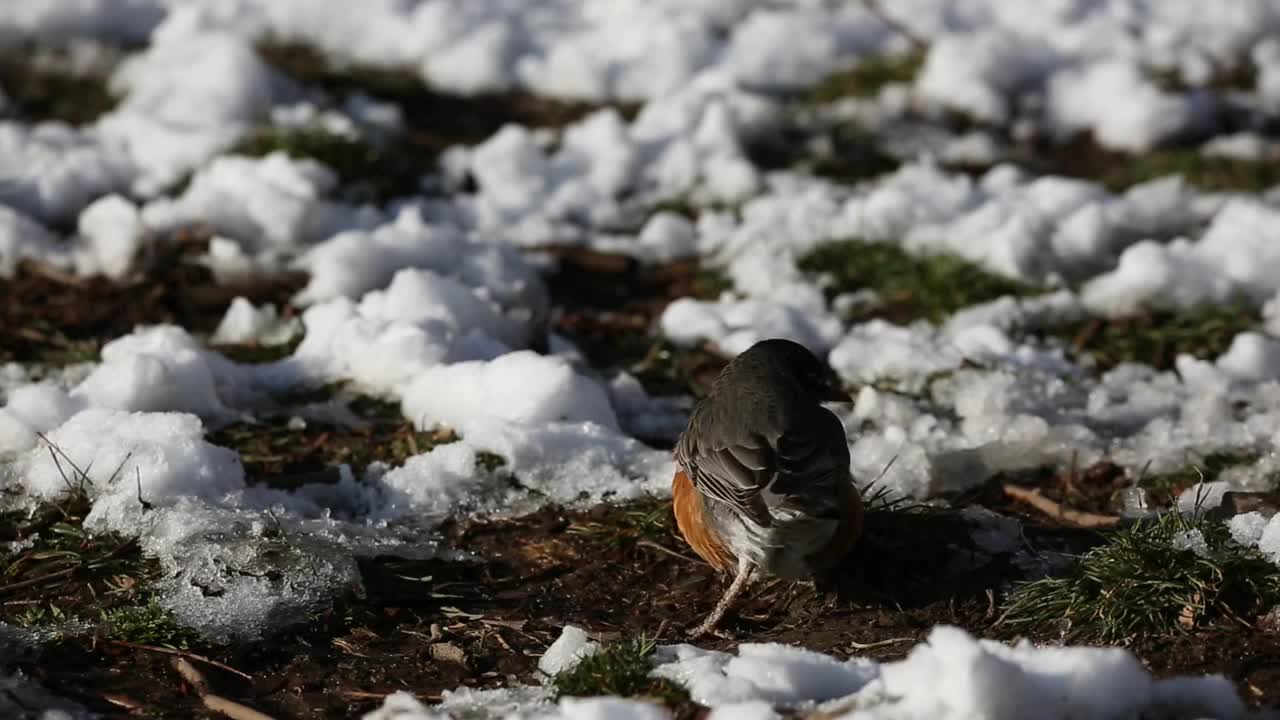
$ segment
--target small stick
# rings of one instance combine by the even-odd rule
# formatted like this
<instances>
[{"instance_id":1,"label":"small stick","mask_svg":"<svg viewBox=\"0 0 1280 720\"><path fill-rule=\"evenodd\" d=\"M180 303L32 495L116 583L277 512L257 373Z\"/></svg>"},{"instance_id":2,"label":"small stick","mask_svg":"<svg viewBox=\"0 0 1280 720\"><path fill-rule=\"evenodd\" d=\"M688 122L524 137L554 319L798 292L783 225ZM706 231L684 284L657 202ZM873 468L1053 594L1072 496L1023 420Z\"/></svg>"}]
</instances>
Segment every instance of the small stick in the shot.
<instances>
[{"instance_id":1,"label":"small stick","mask_svg":"<svg viewBox=\"0 0 1280 720\"><path fill-rule=\"evenodd\" d=\"M201 698L202 702L209 710L223 714L235 720L273 720L271 717L242 704L212 693L205 676L183 657L174 657L172 664L175 669L196 691Z\"/></svg>"},{"instance_id":2,"label":"small stick","mask_svg":"<svg viewBox=\"0 0 1280 720\"><path fill-rule=\"evenodd\" d=\"M72 574L82 566L77 565L72 567L52 573L2 586L0 586L0 594L27 587L49 580L67 576Z\"/></svg>"},{"instance_id":3,"label":"small stick","mask_svg":"<svg viewBox=\"0 0 1280 720\"><path fill-rule=\"evenodd\" d=\"M687 562L701 562L701 561L674 551L655 542L647 540L641 540L636 543L638 547L645 547L657 550L668 555Z\"/></svg>"},{"instance_id":4,"label":"small stick","mask_svg":"<svg viewBox=\"0 0 1280 720\"><path fill-rule=\"evenodd\" d=\"M172 664L175 669L196 691L199 695L203 696L209 692L209 686L204 676L187 660L181 656L177 656L172 659Z\"/></svg>"},{"instance_id":5,"label":"small stick","mask_svg":"<svg viewBox=\"0 0 1280 720\"><path fill-rule=\"evenodd\" d=\"M1016 485L1004 484L1002 489L1005 496L1025 503L1046 515L1086 528L1094 528L1113 527L1119 523L1120 517L1074 510L1043 496L1038 489L1024 488Z\"/></svg>"},{"instance_id":6,"label":"small stick","mask_svg":"<svg viewBox=\"0 0 1280 720\"><path fill-rule=\"evenodd\" d=\"M189 658L223 670L239 676L251 682L253 681L253 677L230 666L201 655L185 651L112 639L104 639L105 642L123 647Z\"/></svg>"},{"instance_id":7,"label":"small stick","mask_svg":"<svg viewBox=\"0 0 1280 720\"><path fill-rule=\"evenodd\" d=\"M137 498L144 511L150 510L154 509L154 505L143 498L141 486L140 469L135 465L135 470L137 494Z\"/></svg>"},{"instance_id":8,"label":"small stick","mask_svg":"<svg viewBox=\"0 0 1280 720\"><path fill-rule=\"evenodd\" d=\"M927 47L927 43L904 24L888 15L880 6L879 0L863 0L863 6L874 16L890 29L906 38L916 50L922 50Z\"/></svg>"},{"instance_id":9,"label":"small stick","mask_svg":"<svg viewBox=\"0 0 1280 720\"><path fill-rule=\"evenodd\" d=\"M37 433L37 436L47 444L52 454L56 453L60 455L66 460L73 470L79 473L82 479L90 485L94 484L87 474L87 471L80 468L69 455L58 446L50 441L44 433ZM61 474L61 467L55 456L55 463L58 467ZM65 474L63 475L65 481Z\"/></svg>"},{"instance_id":10,"label":"small stick","mask_svg":"<svg viewBox=\"0 0 1280 720\"><path fill-rule=\"evenodd\" d=\"M145 709L145 705L125 695L119 694L110 693L100 696L107 702L130 711L139 711Z\"/></svg>"},{"instance_id":11,"label":"small stick","mask_svg":"<svg viewBox=\"0 0 1280 720\"><path fill-rule=\"evenodd\" d=\"M214 694L204 694L201 701L209 710L223 714L235 720L275 720L272 717L242 704Z\"/></svg>"},{"instance_id":12,"label":"small stick","mask_svg":"<svg viewBox=\"0 0 1280 720\"><path fill-rule=\"evenodd\" d=\"M860 643L856 641L849 641L851 648L858 650L866 650L884 647L904 642L911 642L915 638L905 637L891 638L879 641L868 643Z\"/></svg>"}]
</instances>

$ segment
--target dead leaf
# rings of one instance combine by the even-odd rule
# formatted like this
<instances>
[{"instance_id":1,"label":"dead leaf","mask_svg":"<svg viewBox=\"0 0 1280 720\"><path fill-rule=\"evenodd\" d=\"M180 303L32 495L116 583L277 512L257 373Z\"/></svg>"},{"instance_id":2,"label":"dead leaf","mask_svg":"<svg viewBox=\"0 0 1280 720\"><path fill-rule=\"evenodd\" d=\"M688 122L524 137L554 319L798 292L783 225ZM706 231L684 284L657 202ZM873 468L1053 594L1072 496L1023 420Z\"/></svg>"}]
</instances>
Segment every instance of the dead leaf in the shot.
<instances>
[{"instance_id":1,"label":"dead leaf","mask_svg":"<svg viewBox=\"0 0 1280 720\"><path fill-rule=\"evenodd\" d=\"M466 666L466 654L461 648L454 644L450 643L433 643L430 648L432 658L439 661L450 662Z\"/></svg>"}]
</instances>

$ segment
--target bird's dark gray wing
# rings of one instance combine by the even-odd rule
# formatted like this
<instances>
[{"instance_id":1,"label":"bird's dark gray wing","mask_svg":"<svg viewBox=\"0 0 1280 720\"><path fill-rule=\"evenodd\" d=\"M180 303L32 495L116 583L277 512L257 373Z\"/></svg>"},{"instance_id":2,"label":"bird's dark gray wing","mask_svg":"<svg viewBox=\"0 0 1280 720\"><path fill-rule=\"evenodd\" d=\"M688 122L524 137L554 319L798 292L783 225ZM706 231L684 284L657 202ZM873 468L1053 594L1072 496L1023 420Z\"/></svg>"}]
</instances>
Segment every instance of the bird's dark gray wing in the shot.
<instances>
[{"instance_id":1,"label":"bird's dark gray wing","mask_svg":"<svg viewBox=\"0 0 1280 720\"><path fill-rule=\"evenodd\" d=\"M808 507L812 503L823 504L827 496L835 497L835 492L825 492L826 487L847 477L849 458L843 427L835 416L819 406L781 423L782 427L763 426L753 427L749 417L714 416L696 411L689 430L682 436L676 450L677 459L696 488L705 495L728 506L763 526L772 524L771 507L786 501L809 511L825 511L825 507Z\"/></svg>"}]
</instances>

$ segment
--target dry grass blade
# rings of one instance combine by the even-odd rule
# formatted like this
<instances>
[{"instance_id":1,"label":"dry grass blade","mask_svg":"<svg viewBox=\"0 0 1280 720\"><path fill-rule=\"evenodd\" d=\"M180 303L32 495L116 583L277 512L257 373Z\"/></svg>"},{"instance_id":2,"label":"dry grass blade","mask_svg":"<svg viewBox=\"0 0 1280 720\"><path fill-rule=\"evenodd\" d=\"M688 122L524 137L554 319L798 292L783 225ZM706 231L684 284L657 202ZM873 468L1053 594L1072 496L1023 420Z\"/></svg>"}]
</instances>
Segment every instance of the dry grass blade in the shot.
<instances>
[{"instance_id":1,"label":"dry grass blade","mask_svg":"<svg viewBox=\"0 0 1280 720\"><path fill-rule=\"evenodd\" d=\"M134 649L189 658L234 674L251 682L255 679L250 675L228 665L198 654L186 651L170 648L146 645L122 640L108 639L103 641L111 644Z\"/></svg>"}]
</instances>

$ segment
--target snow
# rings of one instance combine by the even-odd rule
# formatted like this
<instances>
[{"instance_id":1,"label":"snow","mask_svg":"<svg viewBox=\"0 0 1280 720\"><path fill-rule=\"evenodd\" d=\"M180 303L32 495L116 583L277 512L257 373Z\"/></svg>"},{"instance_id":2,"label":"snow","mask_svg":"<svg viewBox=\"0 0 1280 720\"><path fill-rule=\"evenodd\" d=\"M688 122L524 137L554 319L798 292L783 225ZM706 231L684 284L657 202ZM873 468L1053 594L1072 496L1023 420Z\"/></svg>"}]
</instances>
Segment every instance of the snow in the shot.
<instances>
[{"instance_id":1,"label":"snow","mask_svg":"<svg viewBox=\"0 0 1280 720\"><path fill-rule=\"evenodd\" d=\"M576 373L566 360L526 351L505 353L492 360L463 362L427 369L404 392L404 413L424 428L439 423L457 428L465 434L474 422L492 419L514 424L534 426L555 423L591 423L616 430L617 422L606 394L600 384Z\"/></svg>"},{"instance_id":2,"label":"snow","mask_svg":"<svg viewBox=\"0 0 1280 720\"><path fill-rule=\"evenodd\" d=\"M1049 718L1161 716L1230 718L1244 716L1245 708L1230 682L1223 675L1153 678L1134 654L1122 648L1036 646L1023 640L1011 645L975 638L958 628L938 625L900 661L880 662L862 658L842 660L801 648L778 644L742 643L735 653L705 650L688 644L660 646L651 658L654 676L670 679L687 689L693 701L712 707L711 717L778 718L775 708L822 712L824 717L877 720L926 717L1007 720L1032 716ZM366 720L437 718L466 711L469 716L535 719L665 717L659 708L639 701L565 698L554 704L534 687L520 691L458 691L446 696L437 713L402 692L391 695ZM552 648L558 652L582 644L579 629L567 627Z\"/></svg>"},{"instance_id":3,"label":"snow","mask_svg":"<svg viewBox=\"0 0 1280 720\"><path fill-rule=\"evenodd\" d=\"M5 205L0 205L0 278L12 277L19 263L26 259L40 259L56 266L68 264L67 250L64 244L58 242L57 238L32 219L19 211Z\"/></svg>"},{"instance_id":4,"label":"snow","mask_svg":"<svg viewBox=\"0 0 1280 720\"><path fill-rule=\"evenodd\" d=\"M876 664L863 660L839 661L817 652L779 644L742 643L735 654L710 652L688 645L660 649L656 662L655 675L673 680L687 689L695 702L710 706L761 700L777 705L792 705L807 701L823 701L845 696L857 691L876 676Z\"/></svg>"},{"instance_id":5,"label":"snow","mask_svg":"<svg viewBox=\"0 0 1280 720\"><path fill-rule=\"evenodd\" d=\"M1048 87L1048 113L1055 131L1062 136L1089 129L1100 143L1108 147L1135 152L1146 151L1180 133L1190 132L1207 123L1208 109L1199 106L1193 97L1162 92L1149 80L1143 77L1140 69L1131 61L1107 60L1055 75ZM1125 97L1125 103L1111 102L1111 98Z\"/></svg>"},{"instance_id":6,"label":"snow","mask_svg":"<svg viewBox=\"0 0 1280 720\"><path fill-rule=\"evenodd\" d=\"M550 645L538 662L538 670L549 678L572 669L583 659L599 651L599 644L589 639L585 631L575 626L565 626L557 640Z\"/></svg>"},{"instance_id":7,"label":"snow","mask_svg":"<svg viewBox=\"0 0 1280 720\"><path fill-rule=\"evenodd\" d=\"M826 351L836 340L840 331L839 322L833 318L812 318L793 306L748 300L708 302L687 298L682 298L670 303L660 320L663 333L674 343L684 346L693 346L707 340L728 356L736 355L757 342L772 337L792 339L819 353Z\"/></svg>"},{"instance_id":8,"label":"snow","mask_svg":"<svg viewBox=\"0 0 1280 720\"><path fill-rule=\"evenodd\" d=\"M95 198L113 191L126 189L135 172L129 158L117 148L100 142L90 133L56 122L48 122L30 126L11 121L0 121L0 189L0 200L45 222L65 222L74 218L81 209Z\"/></svg>"},{"instance_id":9,"label":"snow","mask_svg":"<svg viewBox=\"0 0 1280 720\"><path fill-rule=\"evenodd\" d=\"M78 259L78 271L84 275L101 274L117 280L124 278L132 268L146 236L147 231L136 206L126 198L117 194L110 194L95 200L80 213L77 228L85 243L84 253Z\"/></svg>"},{"instance_id":10,"label":"snow","mask_svg":"<svg viewBox=\"0 0 1280 720\"><path fill-rule=\"evenodd\" d=\"M139 327L104 344L99 361L62 371L15 363L0 370L0 479L22 502L57 496L85 469L94 527L138 535L168 573L160 602L212 638L257 639L359 584L354 558L365 551L436 552L430 530L447 516L665 493L673 470L670 454L640 442L669 442L681 431L692 399L652 396L627 372L598 373L551 325L556 311L535 249L570 245L626 254L649 266L680 260L722 272L732 287L717 298L681 298L667 306L647 335L732 355L767 337L791 337L821 354L856 392L856 403L837 408L847 426L855 478L925 502L974 488L997 473L1110 459L1131 474L1170 472L1225 448L1259 457L1183 494L1178 507L1216 506L1228 490L1264 490L1280 466L1280 213L1273 193L1205 192L1174 176L1121 190L999 163L1021 147L1089 135L1106 150L1133 155L1194 139L1206 157L1267 162L1277 149L1264 129L1280 107L1280 12L1266 0L1244 0L1208 14L1196 3L1066 2L1042 4L908 0L879 7L925 43L923 67L913 81L797 117L788 101L834 71L911 49L909 39L859 3L439 0L317 4L311 0L28 0L0 17L4 43L68 46L73 65L106 69L119 104L91 123L32 122L15 95L0 103L0 279L34 259L62 274L130 280L173 238L200 227L213 236L201 263L224 285L287 269L308 275L294 302L302 316L237 297L209 338L176 326ZM775 706L823 708L858 717L1014 717L1059 706L1064 716L1123 716L1169 709L1232 717L1241 705L1220 677L1151 679L1131 654L1113 649L997 645L941 627L899 663L828 657L801 648L747 644L728 654L684 646L660 649L662 668L723 717L774 717ZM254 130L311 128L381 144L415 131L408 107L355 92L341 98L282 76L256 49L262 39L308 43L330 61L410 72L435 92L519 91L565 99L640 102L634 116L606 104L557 130L509 124L473 146L444 148L437 167L422 167L423 191L376 206L350 203L334 168L279 152L252 158L232 152ZM234 451L209 444L208 432L225 424L346 417L341 399L310 408L280 407L281 393L334 383L388 401L419 429L454 428L461 439L358 474L343 465L337 484L276 491L247 477ZM952 254L1036 289L1034 296L996 298L932 323L848 322L848 310L886 300L865 287L828 299L826 279L800 271L799 258L833 240L888 244L918 258ZM1238 334L1218 357L1176 357L1168 371L1128 363L1103 373L1024 331L1085 318L1230 303L1261 309L1264 323ZM747 149L779 123L849 117L892 139L899 168L859 183L837 184L797 169L765 170ZM427 717L474 707L539 717L656 717L654 706L616 699L552 700L543 689L452 693L435 709L399 693L371 717ZM1233 538L1280 562L1280 524L1254 513L1230 520ZM295 351L277 362L243 366L208 348L208 343L280 345L303 336ZM559 670L591 644L566 630L542 669ZM1221 90L1216 80L1247 58L1257 69L1256 88ZM973 518L975 536L997 549L1006 534L999 524ZM955 133L941 120L958 112L972 127ZM288 570L279 580L256 571L271 562ZM1177 544L1198 552L1204 542L1190 533ZM987 168L970 175L946 167L956 162ZM272 542L277 526L291 533L288 548Z\"/></svg>"},{"instance_id":11,"label":"snow","mask_svg":"<svg viewBox=\"0 0 1280 720\"><path fill-rule=\"evenodd\" d=\"M212 445L203 440L203 427L197 417L178 413L132 413L91 408L75 414L48 434L49 441L62 452L32 452L16 468L33 494L53 498L71 486L84 485L95 506L86 523L114 530L128 529L124 516L141 511L139 495L152 504L168 505L186 497L216 498L243 487L243 470L234 451ZM86 468L97 469L93 475Z\"/></svg>"},{"instance_id":12,"label":"snow","mask_svg":"<svg viewBox=\"0 0 1280 720\"><path fill-rule=\"evenodd\" d=\"M302 331L302 324L299 318L282 318L274 305L268 304L256 309L251 302L242 297L236 297L231 303L226 313L211 337L211 342L225 344L238 344L259 343L265 345L280 345L290 341Z\"/></svg>"},{"instance_id":13,"label":"snow","mask_svg":"<svg viewBox=\"0 0 1280 720\"><path fill-rule=\"evenodd\" d=\"M230 155L218 157L195 174L185 192L175 199L159 198L143 206L142 215L147 225L159 231L169 230L196 222L207 223L215 232L238 239L247 252L289 248L314 243L348 227L368 225L379 219L375 211L347 207L326 200L324 196L336 186L336 175L320 163L310 159L296 160L278 151L261 158Z\"/></svg>"}]
</instances>

